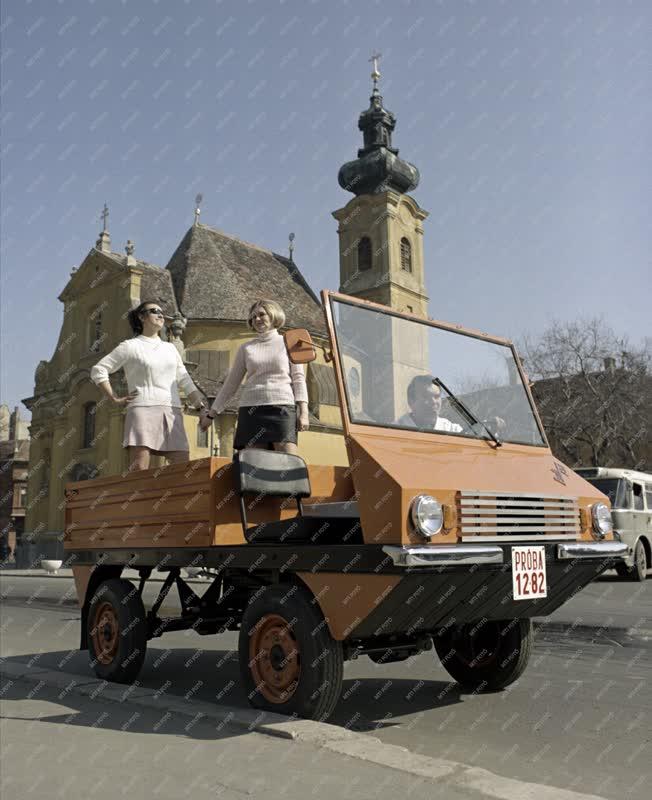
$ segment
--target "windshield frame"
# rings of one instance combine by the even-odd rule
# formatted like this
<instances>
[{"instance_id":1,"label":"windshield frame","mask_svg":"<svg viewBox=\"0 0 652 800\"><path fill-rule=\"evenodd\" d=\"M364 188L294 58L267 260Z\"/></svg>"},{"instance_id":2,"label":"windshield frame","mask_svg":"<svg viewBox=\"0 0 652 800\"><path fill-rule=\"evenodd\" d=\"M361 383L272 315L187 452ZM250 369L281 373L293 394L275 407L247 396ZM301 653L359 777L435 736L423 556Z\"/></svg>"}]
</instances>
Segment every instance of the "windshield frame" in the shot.
<instances>
[{"instance_id":1,"label":"windshield frame","mask_svg":"<svg viewBox=\"0 0 652 800\"><path fill-rule=\"evenodd\" d=\"M489 437L477 436L454 432L419 428L409 428L387 424L380 425L370 422L350 419L350 401L347 384L343 372L335 319L334 302L374 311L389 316L403 319L433 328L439 329L507 347L511 352L513 358L542 442L538 444L530 442L504 441L505 445L545 448L549 449L549 443L531 391L527 377L512 341L502 337L495 336L457 324L422 317L406 312L401 312L383 305L329 290L322 290L321 295L328 330L332 346L332 352L341 411L345 435L357 432L386 431L399 431L408 435L420 435L453 437L466 441L490 442Z\"/></svg>"}]
</instances>

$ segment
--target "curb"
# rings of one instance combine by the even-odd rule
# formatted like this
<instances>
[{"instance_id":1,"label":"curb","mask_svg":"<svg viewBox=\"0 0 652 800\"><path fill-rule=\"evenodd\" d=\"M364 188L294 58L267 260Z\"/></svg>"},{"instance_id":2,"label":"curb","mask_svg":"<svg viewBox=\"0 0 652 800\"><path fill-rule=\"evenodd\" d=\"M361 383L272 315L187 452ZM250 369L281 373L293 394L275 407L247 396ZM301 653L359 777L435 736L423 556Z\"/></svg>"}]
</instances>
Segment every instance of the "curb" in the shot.
<instances>
[{"instance_id":1,"label":"curb","mask_svg":"<svg viewBox=\"0 0 652 800\"><path fill-rule=\"evenodd\" d=\"M206 718L218 721L218 729L228 725L246 730L324 748L341 755L359 759L422 778L440 781L444 779L457 788L478 792L498 800L512 800L515 796L529 800L605 800L596 795L503 777L484 769L453 761L415 754L401 746L383 743L378 738L326 723L282 716L268 712L224 706L219 707L202 701L169 695L134 684L126 687L86 676L47 670L17 661L0 661L0 675L9 681L0 690L0 698L15 681L54 686L61 689L57 699L63 700L67 694L73 693L94 699L100 694L103 701L121 704L127 701L132 705L169 711L186 716L195 721Z\"/></svg>"}]
</instances>

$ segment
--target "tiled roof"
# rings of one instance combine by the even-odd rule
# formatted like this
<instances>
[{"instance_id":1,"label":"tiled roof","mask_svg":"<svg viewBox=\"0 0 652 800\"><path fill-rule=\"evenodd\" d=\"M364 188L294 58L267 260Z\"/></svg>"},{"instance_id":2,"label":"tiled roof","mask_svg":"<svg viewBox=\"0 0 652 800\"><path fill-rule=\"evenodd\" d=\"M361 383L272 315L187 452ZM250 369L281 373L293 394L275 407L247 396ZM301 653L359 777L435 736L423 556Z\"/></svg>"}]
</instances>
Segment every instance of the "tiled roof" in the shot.
<instances>
[{"instance_id":1,"label":"tiled roof","mask_svg":"<svg viewBox=\"0 0 652 800\"><path fill-rule=\"evenodd\" d=\"M324 335L324 322L320 303L294 263L285 257L198 223L189 229L166 267L170 274L181 313L190 320L211 319L246 321L249 308L256 298L273 299L282 306L286 314L286 327L304 327L313 332Z\"/></svg>"}]
</instances>

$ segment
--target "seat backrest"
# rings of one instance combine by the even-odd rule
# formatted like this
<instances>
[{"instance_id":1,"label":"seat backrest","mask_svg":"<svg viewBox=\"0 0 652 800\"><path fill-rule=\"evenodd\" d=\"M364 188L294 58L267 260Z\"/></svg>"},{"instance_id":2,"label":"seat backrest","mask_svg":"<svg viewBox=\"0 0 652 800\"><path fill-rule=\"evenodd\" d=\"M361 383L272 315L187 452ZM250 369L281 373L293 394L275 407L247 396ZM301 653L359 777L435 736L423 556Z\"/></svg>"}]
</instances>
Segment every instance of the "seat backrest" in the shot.
<instances>
[{"instance_id":1,"label":"seat backrest","mask_svg":"<svg viewBox=\"0 0 652 800\"><path fill-rule=\"evenodd\" d=\"M274 451L251 448L247 448L235 453L234 461L236 485L240 494L257 494L278 496L309 497L311 493L310 483L306 463L300 456Z\"/></svg>"}]
</instances>

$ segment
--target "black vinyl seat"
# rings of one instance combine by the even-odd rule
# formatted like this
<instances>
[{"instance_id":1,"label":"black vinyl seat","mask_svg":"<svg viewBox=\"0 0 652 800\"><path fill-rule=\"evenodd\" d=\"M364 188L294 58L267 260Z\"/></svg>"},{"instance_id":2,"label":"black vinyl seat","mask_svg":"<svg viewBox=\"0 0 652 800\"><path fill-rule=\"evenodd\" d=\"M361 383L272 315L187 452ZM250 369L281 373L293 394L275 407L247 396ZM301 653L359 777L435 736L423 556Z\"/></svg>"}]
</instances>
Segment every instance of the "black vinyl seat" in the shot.
<instances>
[{"instance_id":1,"label":"black vinyl seat","mask_svg":"<svg viewBox=\"0 0 652 800\"><path fill-rule=\"evenodd\" d=\"M237 452L234 456L234 473L237 490L239 494L241 515L244 535L248 542L265 542L304 541L311 536L305 529L301 499L310 496L311 490L307 466L304 460L299 456L276 451L248 448ZM297 501L298 517L293 520L285 520L263 523L249 528L247 521L247 512L265 496L293 498ZM245 495L255 496L248 507L245 501Z\"/></svg>"},{"instance_id":2,"label":"black vinyl seat","mask_svg":"<svg viewBox=\"0 0 652 800\"><path fill-rule=\"evenodd\" d=\"M234 456L234 479L239 498L243 532L248 543L271 544L280 544L296 542L315 543L348 542L352 544L362 540L358 523L355 527L355 519L328 519L318 515L305 516L301 499L311 496L311 487L306 463L300 456L274 451L250 448L236 452ZM247 513L266 496L292 498L296 501L298 514L295 518L261 523L250 527L247 521ZM253 497L247 505L244 496Z\"/></svg>"}]
</instances>

